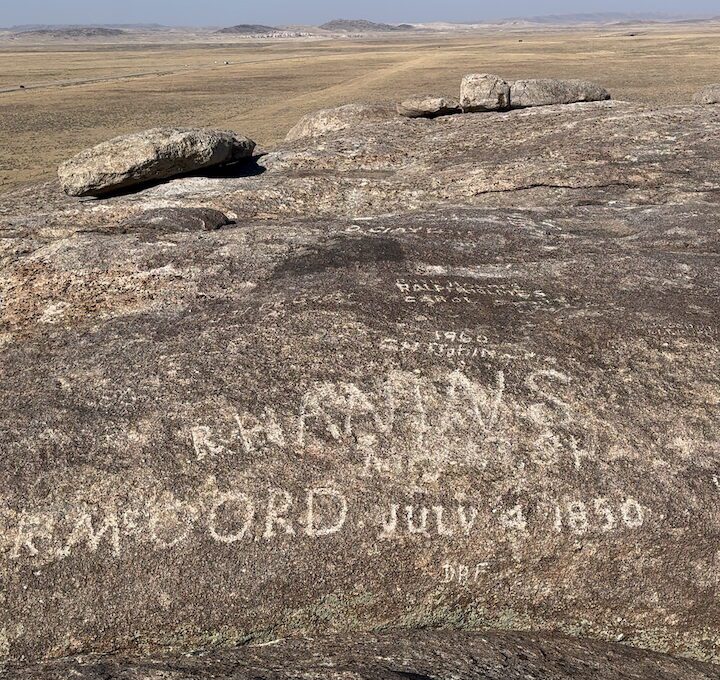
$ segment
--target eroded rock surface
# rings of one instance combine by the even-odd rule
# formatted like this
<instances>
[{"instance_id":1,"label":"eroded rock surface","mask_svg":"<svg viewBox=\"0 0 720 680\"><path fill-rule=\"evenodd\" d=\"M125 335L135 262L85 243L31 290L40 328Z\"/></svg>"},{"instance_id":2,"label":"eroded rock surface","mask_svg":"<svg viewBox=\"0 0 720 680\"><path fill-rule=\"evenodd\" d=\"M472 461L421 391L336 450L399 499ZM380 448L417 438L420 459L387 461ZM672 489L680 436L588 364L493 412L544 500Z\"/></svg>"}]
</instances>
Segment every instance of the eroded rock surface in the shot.
<instances>
[{"instance_id":1,"label":"eroded rock surface","mask_svg":"<svg viewBox=\"0 0 720 680\"><path fill-rule=\"evenodd\" d=\"M277 640L263 646L246 646L225 651L207 650L185 656L144 659L125 657L85 657L35 665L11 665L0 671L0 678L10 677L14 680L154 680L189 680L211 678L242 680L437 680L445 678L460 680L526 680L530 678L537 680L715 680L720 678L720 667L636 650L626 647L565 638L501 633L461 633L420 631L396 634L337 636L317 639Z\"/></svg>"},{"instance_id":2,"label":"eroded rock surface","mask_svg":"<svg viewBox=\"0 0 720 680\"><path fill-rule=\"evenodd\" d=\"M110 229L114 232L122 231L129 232L137 231L168 232L195 231L201 230L211 231L234 223L224 212L210 208L177 208L167 207L150 209L128 218L122 222L115 228Z\"/></svg>"},{"instance_id":3,"label":"eroded rock surface","mask_svg":"<svg viewBox=\"0 0 720 680\"><path fill-rule=\"evenodd\" d=\"M425 96L421 95L404 100L397 105L397 110L400 115L410 118L432 118L459 113L461 109L458 101L442 97L438 97L429 95Z\"/></svg>"},{"instance_id":4,"label":"eroded rock surface","mask_svg":"<svg viewBox=\"0 0 720 680\"><path fill-rule=\"evenodd\" d=\"M132 649L151 653L328 632L437 627L559 631L711 660L720 660L718 589L720 374L720 226L717 219L720 113L716 107L650 107L604 102L419 120L396 116L287 144L259 160L264 172L252 177L191 177L105 200L78 202L51 183L0 196L0 593L0 638L3 654L13 659ZM238 217L216 230L125 230L120 225L150 210L202 207Z\"/></svg>"},{"instance_id":5,"label":"eroded rock surface","mask_svg":"<svg viewBox=\"0 0 720 680\"><path fill-rule=\"evenodd\" d=\"M487 74L471 74L464 77L461 84L460 104L464 112L479 112L503 110L510 107L510 87L508 83L498 76Z\"/></svg>"},{"instance_id":6,"label":"eroded rock surface","mask_svg":"<svg viewBox=\"0 0 720 680\"><path fill-rule=\"evenodd\" d=\"M304 116L287 134L286 141L293 141L321 136L325 134L342 130L364 123L380 122L394 118L397 114L390 106L379 104L357 104L353 103L330 109L323 109Z\"/></svg>"},{"instance_id":7,"label":"eroded rock surface","mask_svg":"<svg viewBox=\"0 0 720 680\"><path fill-rule=\"evenodd\" d=\"M558 105L585 102L605 101L611 98L607 90L592 82L580 80L535 79L533 80L520 80L512 83L510 91L510 103L513 108L520 108L538 106Z\"/></svg>"},{"instance_id":8,"label":"eroded rock surface","mask_svg":"<svg viewBox=\"0 0 720 680\"><path fill-rule=\"evenodd\" d=\"M707 86L695 95L693 99L693 103L703 105L720 104L720 84L713 84Z\"/></svg>"},{"instance_id":9,"label":"eroded rock surface","mask_svg":"<svg viewBox=\"0 0 720 680\"><path fill-rule=\"evenodd\" d=\"M253 141L230 132L202 129L156 128L138 133L118 137L81 152L61 165L58 170L61 185L65 192L73 196L97 196L118 191L144 183L165 179L198 170L236 161L251 156L255 146Z\"/></svg>"}]
</instances>

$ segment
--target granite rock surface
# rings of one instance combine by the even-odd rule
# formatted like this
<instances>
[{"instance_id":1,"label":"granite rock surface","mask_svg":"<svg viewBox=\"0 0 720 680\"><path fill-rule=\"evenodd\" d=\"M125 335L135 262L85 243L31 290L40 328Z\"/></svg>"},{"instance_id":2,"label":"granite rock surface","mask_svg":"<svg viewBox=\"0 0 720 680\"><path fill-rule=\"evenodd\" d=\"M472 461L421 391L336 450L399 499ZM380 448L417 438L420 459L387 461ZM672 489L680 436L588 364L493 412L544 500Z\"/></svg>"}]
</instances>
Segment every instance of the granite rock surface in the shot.
<instances>
[{"instance_id":1,"label":"granite rock surface","mask_svg":"<svg viewBox=\"0 0 720 680\"><path fill-rule=\"evenodd\" d=\"M337 132L364 123L380 122L391 119L398 115L392 107L380 104L362 103L353 103L334 108L319 110L306 115L289 131L286 137L286 141L293 141L321 136L327 133Z\"/></svg>"},{"instance_id":2,"label":"granite rock surface","mask_svg":"<svg viewBox=\"0 0 720 680\"><path fill-rule=\"evenodd\" d=\"M711 105L720 103L720 84L712 84L705 87L694 96L693 103L701 105Z\"/></svg>"},{"instance_id":3,"label":"granite rock surface","mask_svg":"<svg viewBox=\"0 0 720 680\"><path fill-rule=\"evenodd\" d=\"M397 110L400 115L410 118L434 118L440 116L455 114L461 111L459 101L451 99L429 95L421 96L412 97L404 100L397 105Z\"/></svg>"},{"instance_id":4,"label":"granite rock surface","mask_svg":"<svg viewBox=\"0 0 720 680\"><path fill-rule=\"evenodd\" d=\"M0 196L0 650L11 661L120 651L151 655L305 635L428 628L554 631L713 661L720 660L718 529L720 525L720 335L719 110L715 107L647 107L617 101L423 119L368 120L286 144L256 160L257 172L186 177L108 199L78 201L51 182ZM199 208L220 211L231 223L209 230L185 226ZM148 228L148 211L177 211L156 229Z\"/></svg>"},{"instance_id":5,"label":"granite rock surface","mask_svg":"<svg viewBox=\"0 0 720 680\"><path fill-rule=\"evenodd\" d=\"M71 196L99 196L123 190L146 183L162 180L202 169L238 161L252 155L255 145L252 141L229 132L205 129L185 128L156 128L149 130L119 137L85 150L62 164L58 170L59 180L64 191Z\"/></svg>"},{"instance_id":6,"label":"granite rock surface","mask_svg":"<svg viewBox=\"0 0 720 680\"><path fill-rule=\"evenodd\" d=\"M468 74L462 80L460 98L460 104L464 112L482 112L503 110L510 107L510 85L500 77L490 74Z\"/></svg>"},{"instance_id":7,"label":"granite rock surface","mask_svg":"<svg viewBox=\"0 0 720 680\"><path fill-rule=\"evenodd\" d=\"M313 639L275 640L261 646L253 645L224 650L195 650L191 655L148 658L86 656L39 664L21 665L11 664L0 670L0 677L15 680L196 680L441 680L448 678L459 680L641 680L717 680L720 676L720 667L632 649L624 646L563 638L511 633L465 633L416 631L391 634L365 635L344 635Z\"/></svg>"},{"instance_id":8,"label":"granite rock surface","mask_svg":"<svg viewBox=\"0 0 720 680\"><path fill-rule=\"evenodd\" d=\"M610 94L603 88L595 83L581 80L531 79L512 82L510 92L510 103L513 108L522 108L536 106L561 105L582 102L588 102L603 101L611 99Z\"/></svg>"}]
</instances>

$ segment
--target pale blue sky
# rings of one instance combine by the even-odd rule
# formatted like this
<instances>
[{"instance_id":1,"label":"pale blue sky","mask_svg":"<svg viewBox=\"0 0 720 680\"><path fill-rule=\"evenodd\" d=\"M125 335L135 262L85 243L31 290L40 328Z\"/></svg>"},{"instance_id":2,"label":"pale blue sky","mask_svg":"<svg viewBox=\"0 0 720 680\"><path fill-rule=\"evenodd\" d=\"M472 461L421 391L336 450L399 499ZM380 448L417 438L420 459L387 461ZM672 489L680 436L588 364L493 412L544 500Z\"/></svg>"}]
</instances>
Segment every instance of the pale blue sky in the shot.
<instances>
[{"instance_id":1,"label":"pale blue sky","mask_svg":"<svg viewBox=\"0 0 720 680\"><path fill-rule=\"evenodd\" d=\"M506 0L502 2L481 0L264 0L125 0L118 1L85 0L0 0L0 26L31 23L138 23L153 22L171 25L228 25L242 23L282 24L287 23L317 24L335 18L362 18L388 22L445 20L452 21L470 21L528 15L619 11L626 12L658 12L690 14L720 14L720 2L716 0L587 0L580 2L569 0Z\"/></svg>"}]
</instances>

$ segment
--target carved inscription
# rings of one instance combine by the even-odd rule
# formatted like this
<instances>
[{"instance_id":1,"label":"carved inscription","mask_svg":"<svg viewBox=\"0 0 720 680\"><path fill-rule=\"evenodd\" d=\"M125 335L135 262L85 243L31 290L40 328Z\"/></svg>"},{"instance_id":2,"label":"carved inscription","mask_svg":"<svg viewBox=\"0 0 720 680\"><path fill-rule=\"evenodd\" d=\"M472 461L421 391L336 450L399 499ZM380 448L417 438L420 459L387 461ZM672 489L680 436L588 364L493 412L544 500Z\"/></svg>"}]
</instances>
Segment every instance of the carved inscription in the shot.
<instances>
[{"instance_id":1,"label":"carved inscription","mask_svg":"<svg viewBox=\"0 0 720 680\"><path fill-rule=\"evenodd\" d=\"M390 337L384 339L380 347L385 352L407 355L424 356L461 368L473 364L522 359L528 361L535 359L536 354L528 350L521 350L491 341L483 332L466 329L455 330L444 329L430 332L420 331L401 339Z\"/></svg>"},{"instance_id":2,"label":"carved inscription","mask_svg":"<svg viewBox=\"0 0 720 680\"><path fill-rule=\"evenodd\" d=\"M218 490L211 480L190 499L180 499L167 492L149 496L139 496L129 503L81 504L28 511L13 512L8 509L0 512L3 529L0 539L0 554L11 559L35 558L42 563L61 560L80 550L90 553L103 552L119 557L129 545L147 543L157 550L180 548L202 536L218 544L231 545L243 542L265 542L283 538L313 540L331 536L343 530L347 522L349 509L346 494L332 487L316 487L300 494L279 488L271 488L261 495L251 493L244 489Z\"/></svg>"},{"instance_id":3,"label":"carved inscription","mask_svg":"<svg viewBox=\"0 0 720 680\"><path fill-rule=\"evenodd\" d=\"M261 545L277 541L311 541L329 539L339 533L358 532L377 545L410 539L457 543L466 548L485 537L502 535L528 538L539 533L603 534L636 530L645 524L648 510L632 497L560 501L545 507L536 503L509 503L490 497L453 502L433 500L431 496L398 498L365 505L361 495L332 486L318 486L301 493L282 488L270 488L260 493L239 487L220 491L211 479L191 498L181 499L166 491L149 497L139 496L129 503L66 504L29 511L14 512L6 509L1 513L0 556L15 561L28 559L40 564L66 559L77 553L119 557L127 550L146 544L156 551L180 550L202 539L221 546Z\"/></svg>"},{"instance_id":4,"label":"carved inscription","mask_svg":"<svg viewBox=\"0 0 720 680\"><path fill-rule=\"evenodd\" d=\"M440 227L420 226L413 227L391 226L380 226L369 224L362 225L354 224L346 228L343 233L354 234L366 234L390 236L411 235L433 236L447 233L447 230ZM474 233L468 229L467 234L470 235Z\"/></svg>"},{"instance_id":5,"label":"carved inscription","mask_svg":"<svg viewBox=\"0 0 720 680\"><path fill-rule=\"evenodd\" d=\"M359 532L378 546L428 541L460 545L463 550L506 535L512 541L531 540L541 534L562 540L581 535L602 536L641 529L653 513L631 493L602 496L574 491L573 474L596 459L599 447L594 428L578 417L574 378L548 366L524 373L487 369L477 377L460 370L440 370L429 376L410 371L393 371L366 384L342 381L314 383L282 405L269 403L192 425L187 431L187 450L195 454L182 460L197 472L221 462L226 469L233 464L246 480L265 479L267 460L322 459L325 479L303 484L278 481L274 487L245 482L219 484L209 470L204 485L179 495L144 484L142 490L120 484L77 494L79 499L21 509L0 507L0 558L41 564L70 558L78 552L118 557L145 544L153 550L182 550L201 539L224 550L246 546L255 550L276 541L325 541L346 532ZM527 478L514 493L500 496L493 480L507 477L510 469L522 480L530 466L565 465L556 493L536 494ZM432 341L444 347L485 347L487 337L466 331L435 331ZM472 572L455 566L454 578L468 580ZM454 489L456 474L462 468L462 491ZM375 491L371 501L362 493L365 485Z\"/></svg>"},{"instance_id":6,"label":"carved inscription","mask_svg":"<svg viewBox=\"0 0 720 680\"><path fill-rule=\"evenodd\" d=\"M484 468L490 465L506 465L521 462L541 466L567 464L579 469L598 455L594 425L581 423L565 395L573 386L572 378L549 367L521 376L495 370L482 381L470 378L463 370L455 370L432 379L407 371L395 371L367 386L348 382L317 382L301 395L292 409L281 412L271 405L254 412L240 410L230 419L194 425L189 432L196 462L231 457L246 460L261 459L275 449L300 454L309 448L332 447L336 460L338 456L367 476L392 476L405 473L428 482L458 466ZM452 345L482 347L483 336L437 332L445 349ZM529 397L519 399L508 393L520 390Z\"/></svg>"},{"instance_id":7,"label":"carved inscription","mask_svg":"<svg viewBox=\"0 0 720 680\"><path fill-rule=\"evenodd\" d=\"M545 307L553 307L566 304L568 300L563 296L552 296L541 290L527 289L512 281L488 282L469 279L419 277L395 280L395 288L405 304L433 307L437 305L467 305L490 304L497 306L510 304L520 306Z\"/></svg>"}]
</instances>

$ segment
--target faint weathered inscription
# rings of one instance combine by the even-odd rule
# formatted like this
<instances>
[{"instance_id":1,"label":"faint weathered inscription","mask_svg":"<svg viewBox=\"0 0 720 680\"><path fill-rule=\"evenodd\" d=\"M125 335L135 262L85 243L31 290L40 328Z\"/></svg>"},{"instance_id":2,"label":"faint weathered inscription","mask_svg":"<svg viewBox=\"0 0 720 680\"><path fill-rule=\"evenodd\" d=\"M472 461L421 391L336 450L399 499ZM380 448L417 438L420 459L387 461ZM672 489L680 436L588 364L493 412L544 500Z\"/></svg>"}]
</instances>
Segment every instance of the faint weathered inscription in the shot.
<instances>
[{"instance_id":1,"label":"faint weathered inscription","mask_svg":"<svg viewBox=\"0 0 720 680\"><path fill-rule=\"evenodd\" d=\"M267 455L273 449L297 453L312 447L331 447L345 461L368 476L406 474L430 481L457 466L485 467L521 461L544 466L568 462L577 469L598 455L594 425L581 423L568 399L574 383L569 376L552 368L534 370L524 375L508 374L503 370L494 370L481 381L458 369L428 379L411 371L395 371L367 385L339 381L315 383L298 397L293 408L280 411L270 404L253 412L239 409L235 415L209 424L196 424L188 432L197 462L229 457L250 460ZM530 396L520 400L511 394L519 390ZM478 336L474 336L475 346L480 346Z\"/></svg>"},{"instance_id":2,"label":"faint weathered inscription","mask_svg":"<svg viewBox=\"0 0 720 680\"><path fill-rule=\"evenodd\" d=\"M428 226L417 226L413 227L405 226L383 226L371 224L358 225L354 224L344 229L344 233L357 234L361 233L366 234L391 236L408 235L418 235L429 236L446 234L448 231L440 227ZM469 234L473 233L468 230Z\"/></svg>"},{"instance_id":3,"label":"faint weathered inscription","mask_svg":"<svg viewBox=\"0 0 720 680\"><path fill-rule=\"evenodd\" d=\"M332 291L324 293L303 292L296 295L278 294L269 295L266 300L259 305L240 307L236 313L236 319L247 318L259 314L267 318L281 318L295 310L310 307L320 307L326 305L332 308L357 305L357 294L352 291Z\"/></svg>"},{"instance_id":4,"label":"faint weathered inscription","mask_svg":"<svg viewBox=\"0 0 720 680\"><path fill-rule=\"evenodd\" d=\"M483 577L487 575L492 564L491 562L482 562L471 564L467 564L459 562L446 562L442 564L440 576L442 584L470 585L481 581Z\"/></svg>"},{"instance_id":5,"label":"faint weathered inscription","mask_svg":"<svg viewBox=\"0 0 720 680\"><path fill-rule=\"evenodd\" d=\"M672 321L663 321L663 323L654 323L650 324L649 329L653 335L665 339L679 339L684 340L688 339L701 341L716 340L720 337L720 331L718 327L703 323L694 322Z\"/></svg>"}]
</instances>

